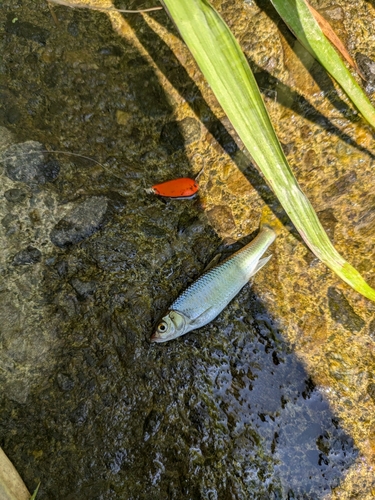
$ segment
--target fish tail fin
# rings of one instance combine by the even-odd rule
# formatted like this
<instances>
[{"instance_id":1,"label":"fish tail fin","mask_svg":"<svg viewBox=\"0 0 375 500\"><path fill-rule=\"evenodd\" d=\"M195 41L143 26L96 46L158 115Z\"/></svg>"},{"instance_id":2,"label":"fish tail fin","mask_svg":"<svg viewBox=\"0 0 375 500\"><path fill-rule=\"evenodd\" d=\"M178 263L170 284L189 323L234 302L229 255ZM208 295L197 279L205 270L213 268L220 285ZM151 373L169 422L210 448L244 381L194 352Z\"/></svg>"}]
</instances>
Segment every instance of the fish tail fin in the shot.
<instances>
[{"instance_id":1,"label":"fish tail fin","mask_svg":"<svg viewBox=\"0 0 375 500\"><path fill-rule=\"evenodd\" d=\"M272 255L272 254L268 256L259 260L252 274L253 277L263 266L267 264L267 262L271 259Z\"/></svg>"}]
</instances>

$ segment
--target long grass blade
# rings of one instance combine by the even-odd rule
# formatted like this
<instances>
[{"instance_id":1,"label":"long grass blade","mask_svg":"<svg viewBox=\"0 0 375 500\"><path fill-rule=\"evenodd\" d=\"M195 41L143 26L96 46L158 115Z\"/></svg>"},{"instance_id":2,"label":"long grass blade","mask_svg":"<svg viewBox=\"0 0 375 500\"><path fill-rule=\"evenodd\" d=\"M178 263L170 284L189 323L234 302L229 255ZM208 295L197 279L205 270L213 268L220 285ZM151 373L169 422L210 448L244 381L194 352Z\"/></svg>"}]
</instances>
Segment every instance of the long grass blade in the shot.
<instances>
[{"instance_id":1,"label":"long grass blade","mask_svg":"<svg viewBox=\"0 0 375 500\"><path fill-rule=\"evenodd\" d=\"M371 103L348 69L339 55L325 36L305 1L306 0L270 0L279 14L303 46L311 53L339 84L356 107L369 124L375 127L375 110Z\"/></svg>"},{"instance_id":2,"label":"long grass blade","mask_svg":"<svg viewBox=\"0 0 375 500\"><path fill-rule=\"evenodd\" d=\"M345 46L336 33L329 22L316 10L309 4L307 2L307 5L325 36L347 62L363 80L367 80L365 76L361 71L357 64L350 55Z\"/></svg>"},{"instance_id":3,"label":"long grass blade","mask_svg":"<svg viewBox=\"0 0 375 500\"><path fill-rule=\"evenodd\" d=\"M205 0L164 0L165 6L220 103L246 147L261 170L296 227L307 244L320 259L354 289L368 298L375 301L375 290L370 287L361 276L334 248L323 228L311 204L300 188L289 166L273 128L254 77L238 44L228 27L213 7Z\"/></svg>"}]
</instances>

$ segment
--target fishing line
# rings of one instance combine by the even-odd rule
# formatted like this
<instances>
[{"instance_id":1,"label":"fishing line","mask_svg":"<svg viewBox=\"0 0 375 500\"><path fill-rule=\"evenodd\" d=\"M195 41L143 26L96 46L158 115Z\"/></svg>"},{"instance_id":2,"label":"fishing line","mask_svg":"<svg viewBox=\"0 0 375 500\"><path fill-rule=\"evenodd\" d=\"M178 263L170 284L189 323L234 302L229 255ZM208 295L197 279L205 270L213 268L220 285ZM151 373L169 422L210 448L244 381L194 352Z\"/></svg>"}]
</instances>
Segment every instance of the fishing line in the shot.
<instances>
[{"instance_id":1,"label":"fishing line","mask_svg":"<svg viewBox=\"0 0 375 500\"><path fill-rule=\"evenodd\" d=\"M70 152L66 151L52 150L51 151L47 150L39 150L33 151L25 152L7 156L7 158L0 159L0 163L4 163L10 159L14 160L20 157L32 155L45 154L60 154L73 156L83 158L93 162L101 167L111 175L125 182L125 179L128 179L132 177L121 177L116 174L103 164L97 160L79 153ZM2 152L2 156L6 155L7 151Z\"/></svg>"}]
</instances>

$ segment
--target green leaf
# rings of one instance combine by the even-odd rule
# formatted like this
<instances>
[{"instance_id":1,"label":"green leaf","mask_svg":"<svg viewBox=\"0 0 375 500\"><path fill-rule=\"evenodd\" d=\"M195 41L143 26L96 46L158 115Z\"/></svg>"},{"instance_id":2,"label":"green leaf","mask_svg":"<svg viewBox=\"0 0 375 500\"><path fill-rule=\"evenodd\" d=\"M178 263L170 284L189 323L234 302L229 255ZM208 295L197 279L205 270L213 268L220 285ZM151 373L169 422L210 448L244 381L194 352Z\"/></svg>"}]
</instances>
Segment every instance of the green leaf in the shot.
<instances>
[{"instance_id":1,"label":"green leaf","mask_svg":"<svg viewBox=\"0 0 375 500\"><path fill-rule=\"evenodd\" d=\"M277 138L253 75L239 45L223 20L207 0L164 0L164 3L184 40L228 117L256 163L261 170L305 242L320 259L354 289L375 302L375 292L352 266L346 262L333 246L323 228L311 204L300 188L290 168Z\"/></svg>"},{"instance_id":2,"label":"green leaf","mask_svg":"<svg viewBox=\"0 0 375 500\"><path fill-rule=\"evenodd\" d=\"M36 488L31 497L30 496L30 500L35 500L40 486L40 483L39 483Z\"/></svg>"},{"instance_id":3,"label":"green leaf","mask_svg":"<svg viewBox=\"0 0 375 500\"><path fill-rule=\"evenodd\" d=\"M339 84L362 115L374 128L375 126L375 110L367 97L361 88L355 80L339 55L325 36L304 0L270 0L279 14L300 42L323 66Z\"/></svg>"}]
</instances>

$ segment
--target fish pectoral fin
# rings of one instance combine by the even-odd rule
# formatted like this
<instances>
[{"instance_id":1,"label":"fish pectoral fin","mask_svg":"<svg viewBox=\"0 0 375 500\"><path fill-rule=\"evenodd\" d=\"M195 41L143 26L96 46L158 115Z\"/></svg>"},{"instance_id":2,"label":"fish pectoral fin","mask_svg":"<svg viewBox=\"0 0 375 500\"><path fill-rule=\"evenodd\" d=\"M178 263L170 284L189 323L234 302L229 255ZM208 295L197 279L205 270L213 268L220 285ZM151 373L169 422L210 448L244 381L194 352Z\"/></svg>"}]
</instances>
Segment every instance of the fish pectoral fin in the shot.
<instances>
[{"instance_id":1,"label":"fish pectoral fin","mask_svg":"<svg viewBox=\"0 0 375 500\"><path fill-rule=\"evenodd\" d=\"M195 328L199 328L205 325L214 319L213 312L214 306L211 306L207 309L201 314L191 321L191 325Z\"/></svg>"},{"instance_id":2,"label":"fish pectoral fin","mask_svg":"<svg viewBox=\"0 0 375 500\"><path fill-rule=\"evenodd\" d=\"M272 255L272 254L267 257L259 260L251 276L251 277L255 275L263 266L267 264L267 262L271 259Z\"/></svg>"}]
</instances>

